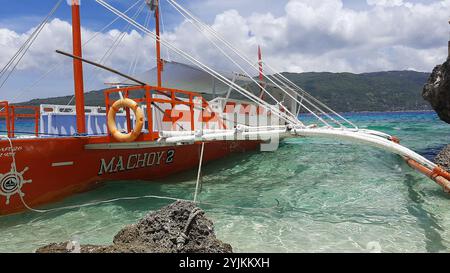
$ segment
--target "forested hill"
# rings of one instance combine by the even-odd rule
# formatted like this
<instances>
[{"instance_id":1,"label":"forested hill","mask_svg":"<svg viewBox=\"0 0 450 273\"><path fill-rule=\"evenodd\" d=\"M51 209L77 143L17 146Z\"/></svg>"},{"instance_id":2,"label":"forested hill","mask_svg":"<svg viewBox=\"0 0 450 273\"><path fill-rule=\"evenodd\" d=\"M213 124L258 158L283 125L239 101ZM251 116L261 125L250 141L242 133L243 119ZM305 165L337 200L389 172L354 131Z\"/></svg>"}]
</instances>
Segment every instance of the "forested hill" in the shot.
<instances>
[{"instance_id":1,"label":"forested hill","mask_svg":"<svg viewBox=\"0 0 450 273\"><path fill-rule=\"evenodd\" d=\"M359 74L345 73L284 73L287 77L307 91L337 111L342 112L375 111L431 110L430 105L422 97L422 90L424 85L429 77L429 73L416 72L412 71L393 71L389 72L380 72Z\"/></svg>"},{"instance_id":2,"label":"forested hill","mask_svg":"<svg viewBox=\"0 0 450 273\"><path fill-rule=\"evenodd\" d=\"M393 71L389 72L380 72L359 74L345 73L318 73L314 72L306 73L284 73L288 78L319 99L337 111L342 112L375 111L429 110L431 109L428 103L424 101L421 95L423 87L429 77L428 73L409 71ZM57 104L65 105L71 100L72 96L30 100L22 105ZM104 105L103 91L94 91L86 93L86 105Z\"/></svg>"}]
</instances>

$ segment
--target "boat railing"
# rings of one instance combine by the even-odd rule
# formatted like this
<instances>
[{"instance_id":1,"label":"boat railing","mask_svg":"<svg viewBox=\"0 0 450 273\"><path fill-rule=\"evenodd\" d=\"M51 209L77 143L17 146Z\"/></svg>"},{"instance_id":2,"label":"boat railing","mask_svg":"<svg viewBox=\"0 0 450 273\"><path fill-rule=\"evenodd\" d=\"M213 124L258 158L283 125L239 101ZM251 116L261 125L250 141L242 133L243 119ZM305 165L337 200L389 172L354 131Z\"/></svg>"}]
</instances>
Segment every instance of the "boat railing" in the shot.
<instances>
[{"instance_id":1,"label":"boat railing","mask_svg":"<svg viewBox=\"0 0 450 273\"><path fill-rule=\"evenodd\" d=\"M169 88L151 86L147 85L143 86L121 87L104 90L105 98L106 113L108 113L111 106L119 99L111 99L112 95L117 94L121 97L131 99L143 106L146 116L146 131L135 141L153 141L159 139L159 132L155 130L153 125L154 121L154 111L160 111L165 120L169 120L174 124L182 119L189 120L190 128L184 128L191 131L195 131L195 126L194 111L200 108L209 110L202 110L202 121L206 122L210 119L215 116L214 111L210 108L208 103L201 94L188 91ZM130 109L125 109L127 130L131 131L133 126ZM178 111L174 108L178 106L184 106L189 109L185 111ZM168 105L169 107L161 108L160 105ZM111 137L109 137L111 142L116 141ZM109 128L108 129L108 135L110 135Z\"/></svg>"},{"instance_id":2,"label":"boat railing","mask_svg":"<svg viewBox=\"0 0 450 273\"><path fill-rule=\"evenodd\" d=\"M6 132L8 137L12 137L11 134L11 125L10 112L9 103L6 101L0 101L0 118L4 118L5 120L6 128Z\"/></svg>"},{"instance_id":3,"label":"boat railing","mask_svg":"<svg viewBox=\"0 0 450 273\"><path fill-rule=\"evenodd\" d=\"M11 136L15 138L15 120L18 118L34 119L34 133L37 138L39 135L39 127L40 111L39 107L35 106L25 106L11 105L10 107L11 123ZM25 112L32 112L30 113L22 113L22 111ZM19 110L20 112L16 111Z\"/></svg>"},{"instance_id":4,"label":"boat railing","mask_svg":"<svg viewBox=\"0 0 450 273\"><path fill-rule=\"evenodd\" d=\"M56 137L54 136L63 137L68 137L76 135L76 106L72 105L64 105L42 104L40 107L40 135L44 137ZM107 136L106 115L106 107L100 106L85 106L86 130L87 135L92 136ZM121 130L125 128L124 121L125 123L125 111L118 111L117 116L120 122L119 122L118 126Z\"/></svg>"},{"instance_id":5,"label":"boat railing","mask_svg":"<svg viewBox=\"0 0 450 273\"><path fill-rule=\"evenodd\" d=\"M6 128L6 132L8 137L13 138L15 137L16 130L15 129L15 123L16 119L20 118L33 119L34 121L34 134L37 138L39 135L39 121L40 117L39 112L39 107L33 106L29 106L11 105L6 101L0 101L0 118L5 118Z\"/></svg>"},{"instance_id":6,"label":"boat railing","mask_svg":"<svg viewBox=\"0 0 450 273\"><path fill-rule=\"evenodd\" d=\"M214 113L215 110L208 111L200 110L202 107L206 108L210 107L208 103L200 94L186 91L167 88L161 88L150 86L126 86L108 89L104 91L105 99L105 106L85 106L86 126L86 134L95 137L89 140L98 143L115 142L114 138L110 136L110 132L107 126L107 114L114 103L122 97L132 99L139 103L142 110L145 114L146 121L142 130L142 134L137 140L144 141L159 139L159 132L168 130L185 131L189 131L200 128L198 121L208 122L214 114L208 114L208 112ZM72 105L60 105L42 104L40 107L40 134L43 136L72 136L76 134L76 125L75 121L76 107ZM116 121L118 129L122 131L130 131L135 123L135 117L133 112L128 109L119 109L116 116ZM194 115L196 120L194 127Z\"/></svg>"},{"instance_id":7,"label":"boat railing","mask_svg":"<svg viewBox=\"0 0 450 273\"><path fill-rule=\"evenodd\" d=\"M62 115L75 115L76 113L76 106L70 105L59 105L43 104L41 105L40 106L40 111L41 115L55 114ZM85 106L85 111L86 115L96 115L105 114L106 112L106 107L96 106ZM120 115L124 113L124 111L121 111L117 114Z\"/></svg>"}]
</instances>

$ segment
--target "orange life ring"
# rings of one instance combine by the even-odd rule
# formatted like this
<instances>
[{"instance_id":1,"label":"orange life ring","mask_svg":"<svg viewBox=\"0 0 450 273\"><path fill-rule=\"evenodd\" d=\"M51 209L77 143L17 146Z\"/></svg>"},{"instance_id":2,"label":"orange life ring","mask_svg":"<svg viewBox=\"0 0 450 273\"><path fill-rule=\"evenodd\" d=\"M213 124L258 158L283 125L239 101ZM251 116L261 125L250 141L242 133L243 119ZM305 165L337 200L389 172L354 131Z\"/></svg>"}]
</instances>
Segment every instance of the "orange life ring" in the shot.
<instances>
[{"instance_id":1,"label":"orange life ring","mask_svg":"<svg viewBox=\"0 0 450 273\"><path fill-rule=\"evenodd\" d=\"M144 114L142 110L137 103L133 100L126 98L125 99L121 99L115 102L111 107L108 113L107 120L108 127L110 132L115 139L120 142L131 142L135 140L140 135L143 128L144 122ZM120 132L117 127L115 118L118 111L122 108L126 108L126 107L131 109L135 115L136 122L133 130L127 134Z\"/></svg>"}]
</instances>

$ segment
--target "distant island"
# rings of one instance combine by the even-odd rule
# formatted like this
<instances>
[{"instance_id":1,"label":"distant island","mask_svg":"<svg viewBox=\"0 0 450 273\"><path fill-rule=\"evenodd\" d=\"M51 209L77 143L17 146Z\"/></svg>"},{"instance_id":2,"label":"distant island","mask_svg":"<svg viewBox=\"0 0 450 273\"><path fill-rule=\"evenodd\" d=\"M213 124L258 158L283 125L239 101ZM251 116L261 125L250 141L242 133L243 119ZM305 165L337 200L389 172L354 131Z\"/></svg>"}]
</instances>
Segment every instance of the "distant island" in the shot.
<instances>
[{"instance_id":1,"label":"distant island","mask_svg":"<svg viewBox=\"0 0 450 273\"><path fill-rule=\"evenodd\" d=\"M422 90L430 74L421 72L409 71L391 71L389 72L379 72L358 74L346 73L284 73L287 77L333 109L339 112L383 111L429 110L432 110L431 106L422 97Z\"/></svg>"},{"instance_id":2,"label":"distant island","mask_svg":"<svg viewBox=\"0 0 450 273\"><path fill-rule=\"evenodd\" d=\"M386 72L362 73L363 74L344 73L313 72L303 73L284 73L289 79L338 112L384 111L428 110L432 110L431 106L421 97L423 87L430 75L429 73L410 71L390 71ZM18 104L20 105L29 105L52 104L67 105L73 96L63 96L59 97L40 99L35 99ZM86 105L91 106L104 106L104 97L102 91L92 91L86 93L85 97Z\"/></svg>"}]
</instances>

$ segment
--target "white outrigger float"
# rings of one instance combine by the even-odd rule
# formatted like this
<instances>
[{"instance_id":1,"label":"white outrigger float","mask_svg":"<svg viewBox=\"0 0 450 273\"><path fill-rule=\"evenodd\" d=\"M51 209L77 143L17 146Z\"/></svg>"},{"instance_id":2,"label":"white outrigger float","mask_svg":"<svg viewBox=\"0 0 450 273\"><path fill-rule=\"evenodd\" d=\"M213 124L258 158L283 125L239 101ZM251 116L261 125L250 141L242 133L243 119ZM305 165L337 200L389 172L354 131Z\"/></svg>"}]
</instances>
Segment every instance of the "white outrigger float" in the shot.
<instances>
[{"instance_id":1,"label":"white outrigger float","mask_svg":"<svg viewBox=\"0 0 450 273\"><path fill-rule=\"evenodd\" d=\"M157 67L141 77L132 77L83 58L82 54L79 0L72 0L73 30L74 49L72 54L56 51L73 59L74 65L75 106L42 105L34 109L34 114L15 113L20 106L11 105L5 101L0 101L0 117L6 118L7 135L0 142L0 216L18 212L56 201L79 192L88 190L99 183L114 180L151 180L196 167L204 162L215 160L235 152L244 152L257 149L274 151L278 146L279 141L286 138L321 137L348 141L376 147L399 155L412 167L426 175L441 186L446 192L450 191L450 174L434 163L400 144L397 138L381 132L362 129L312 96L266 63L264 73L261 54L257 65L209 26L202 22L174 0L165 0L211 42L240 72L226 75L215 70L163 38L159 31L159 0L138 0L132 7L141 3L141 12L146 3L155 15L156 28L154 32L103 0L95 1L140 31L156 40ZM105 91L105 106L85 107L84 100L82 62L102 68L127 79L126 83L118 83ZM17 117L35 117L36 126L32 136L16 135L14 122ZM8 66L18 62L40 32L35 32L1 72L9 71ZM164 61L160 55L162 45L190 64ZM314 117L308 122L299 118L303 113ZM57 9L63 0L59 0L51 14ZM49 20L47 16L40 28Z\"/></svg>"}]
</instances>

